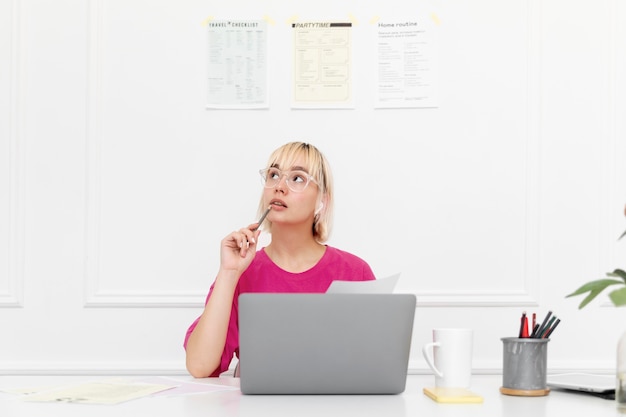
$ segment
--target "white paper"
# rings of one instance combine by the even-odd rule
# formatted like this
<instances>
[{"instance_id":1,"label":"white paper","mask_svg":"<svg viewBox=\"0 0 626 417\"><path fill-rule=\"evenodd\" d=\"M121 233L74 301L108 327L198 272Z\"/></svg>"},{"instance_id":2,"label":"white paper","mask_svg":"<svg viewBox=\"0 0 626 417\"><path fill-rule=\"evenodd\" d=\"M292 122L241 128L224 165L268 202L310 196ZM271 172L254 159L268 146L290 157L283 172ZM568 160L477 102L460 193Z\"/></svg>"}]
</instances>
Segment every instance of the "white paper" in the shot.
<instances>
[{"instance_id":1,"label":"white paper","mask_svg":"<svg viewBox=\"0 0 626 417\"><path fill-rule=\"evenodd\" d=\"M45 391L25 396L23 401L36 402L60 402L90 404L115 404L143 397L176 387L173 385L165 385L157 384L110 382L101 381L103 382L89 382L73 386Z\"/></svg>"},{"instance_id":2,"label":"white paper","mask_svg":"<svg viewBox=\"0 0 626 417\"><path fill-rule=\"evenodd\" d=\"M292 97L292 108L349 108L353 106L352 97L352 24L339 22L304 22L292 24L293 32L293 53L294 59Z\"/></svg>"},{"instance_id":3,"label":"white paper","mask_svg":"<svg viewBox=\"0 0 626 417\"><path fill-rule=\"evenodd\" d=\"M208 31L208 98L207 107L218 109L241 109L268 108L268 100L267 87L268 83L267 54L267 23L262 20L254 21L211 21L207 23Z\"/></svg>"},{"instance_id":4,"label":"white paper","mask_svg":"<svg viewBox=\"0 0 626 417\"><path fill-rule=\"evenodd\" d=\"M239 387L235 386L214 384L208 383L203 379L197 380L190 377L183 378L165 377L158 377L150 378L144 377L138 382L144 382L158 384L177 384L174 388L156 393L151 396L156 397L163 396L170 397L190 395L228 391L239 390Z\"/></svg>"},{"instance_id":5,"label":"white paper","mask_svg":"<svg viewBox=\"0 0 626 417\"><path fill-rule=\"evenodd\" d=\"M343 294L379 294L392 293L400 276L400 272L385 278L366 281L341 281L337 280L332 282L326 293Z\"/></svg>"},{"instance_id":6,"label":"white paper","mask_svg":"<svg viewBox=\"0 0 626 417\"><path fill-rule=\"evenodd\" d=\"M436 39L432 21L425 17L403 20L379 21L376 25L376 45L371 47L378 51L378 68L377 99L376 108L414 108L437 107L438 103L437 96L438 89Z\"/></svg>"}]
</instances>

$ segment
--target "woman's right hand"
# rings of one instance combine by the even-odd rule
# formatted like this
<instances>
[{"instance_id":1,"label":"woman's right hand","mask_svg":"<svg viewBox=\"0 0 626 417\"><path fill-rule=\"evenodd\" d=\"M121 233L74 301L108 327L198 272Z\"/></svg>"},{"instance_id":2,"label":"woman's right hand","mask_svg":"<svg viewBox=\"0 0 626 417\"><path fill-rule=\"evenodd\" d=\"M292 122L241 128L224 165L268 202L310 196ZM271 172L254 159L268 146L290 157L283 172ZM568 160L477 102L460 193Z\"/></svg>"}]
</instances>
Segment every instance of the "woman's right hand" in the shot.
<instances>
[{"instance_id":1,"label":"woman's right hand","mask_svg":"<svg viewBox=\"0 0 626 417\"><path fill-rule=\"evenodd\" d=\"M237 276L240 276L247 268L255 257L260 230L253 230L259 223L253 223L247 227L233 232L228 235L221 241L220 252L220 270L237 271Z\"/></svg>"}]
</instances>

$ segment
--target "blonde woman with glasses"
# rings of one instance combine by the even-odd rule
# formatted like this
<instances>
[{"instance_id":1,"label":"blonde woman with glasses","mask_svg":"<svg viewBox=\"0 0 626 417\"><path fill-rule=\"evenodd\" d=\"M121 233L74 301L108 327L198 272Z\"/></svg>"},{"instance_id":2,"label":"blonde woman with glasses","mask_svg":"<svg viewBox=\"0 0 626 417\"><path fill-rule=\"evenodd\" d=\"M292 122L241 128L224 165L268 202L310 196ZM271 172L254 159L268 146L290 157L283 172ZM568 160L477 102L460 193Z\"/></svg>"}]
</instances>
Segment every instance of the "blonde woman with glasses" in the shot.
<instances>
[{"instance_id":1,"label":"blonde woman with glasses","mask_svg":"<svg viewBox=\"0 0 626 417\"><path fill-rule=\"evenodd\" d=\"M330 168L324 155L313 145L300 142L291 142L280 147L271 154L266 167L259 172L263 186L259 207L259 221L228 234L220 243L220 267L208 294L203 312L189 327L184 342L187 370L195 377L217 376L228 369L233 357L239 355L239 336L237 315L239 295L246 292L300 293L298 292L321 293L326 291L332 280L362 281L375 279L370 266L357 256L325 244L331 231L333 199L333 188ZM261 229L271 234L271 242L263 248L257 248Z\"/></svg>"}]
</instances>

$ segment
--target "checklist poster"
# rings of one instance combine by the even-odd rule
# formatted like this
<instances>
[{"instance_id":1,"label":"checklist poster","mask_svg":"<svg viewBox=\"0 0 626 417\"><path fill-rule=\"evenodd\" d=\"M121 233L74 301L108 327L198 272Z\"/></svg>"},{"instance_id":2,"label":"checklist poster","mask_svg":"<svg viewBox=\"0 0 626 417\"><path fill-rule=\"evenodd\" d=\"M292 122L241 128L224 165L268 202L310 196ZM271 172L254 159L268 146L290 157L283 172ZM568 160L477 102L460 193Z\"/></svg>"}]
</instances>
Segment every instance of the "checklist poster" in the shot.
<instances>
[{"instance_id":1,"label":"checklist poster","mask_svg":"<svg viewBox=\"0 0 626 417\"><path fill-rule=\"evenodd\" d=\"M268 108L267 32L267 22L261 21L211 21L207 23L208 31L208 108L237 109Z\"/></svg>"}]
</instances>

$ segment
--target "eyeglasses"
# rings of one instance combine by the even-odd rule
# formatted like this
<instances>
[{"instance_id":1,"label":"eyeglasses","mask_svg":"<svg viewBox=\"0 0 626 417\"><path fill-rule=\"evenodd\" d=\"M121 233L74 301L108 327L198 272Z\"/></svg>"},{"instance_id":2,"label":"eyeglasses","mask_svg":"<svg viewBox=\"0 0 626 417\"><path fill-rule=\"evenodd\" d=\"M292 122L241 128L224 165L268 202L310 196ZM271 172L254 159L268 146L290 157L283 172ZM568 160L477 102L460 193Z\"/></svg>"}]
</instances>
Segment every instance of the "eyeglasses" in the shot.
<instances>
[{"instance_id":1,"label":"eyeglasses","mask_svg":"<svg viewBox=\"0 0 626 417\"><path fill-rule=\"evenodd\" d=\"M259 171L264 188L273 188L277 186L284 175L286 177L285 182L289 189L294 192L301 192L305 190L310 182L317 183L313 177L305 171L299 170L284 171L284 172L277 168L271 167Z\"/></svg>"}]
</instances>

